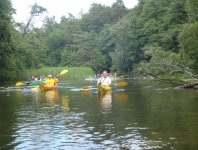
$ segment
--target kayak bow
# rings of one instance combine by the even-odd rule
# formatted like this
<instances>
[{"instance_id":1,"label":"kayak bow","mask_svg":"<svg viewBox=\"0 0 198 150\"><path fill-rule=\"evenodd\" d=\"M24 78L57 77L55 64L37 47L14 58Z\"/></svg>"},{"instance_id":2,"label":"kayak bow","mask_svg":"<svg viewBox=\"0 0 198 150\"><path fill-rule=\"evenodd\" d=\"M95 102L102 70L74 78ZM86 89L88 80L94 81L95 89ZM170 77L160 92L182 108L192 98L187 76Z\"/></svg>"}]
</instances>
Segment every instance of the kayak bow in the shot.
<instances>
[{"instance_id":1,"label":"kayak bow","mask_svg":"<svg viewBox=\"0 0 198 150\"><path fill-rule=\"evenodd\" d=\"M43 91L52 90L57 88L58 78L54 78L56 79L51 79L45 80L45 84L39 84L41 91Z\"/></svg>"},{"instance_id":2,"label":"kayak bow","mask_svg":"<svg viewBox=\"0 0 198 150\"><path fill-rule=\"evenodd\" d=\"M39 85L42 92L43 91L44 91L56 89L58 87L55 85L45 84L41 84Z\"/></svg>"},{"instance_id":3,"label":"kayak bow","mask_svg":"<svg viewBox=\"0 0 198 150\"><path fill-rule=\"evenodd\" d=\"M102 93L110 92L112 89L112 87L110 86L103 86L100 84L98 84L99 91Z\"/></svg>"}]
</instances>

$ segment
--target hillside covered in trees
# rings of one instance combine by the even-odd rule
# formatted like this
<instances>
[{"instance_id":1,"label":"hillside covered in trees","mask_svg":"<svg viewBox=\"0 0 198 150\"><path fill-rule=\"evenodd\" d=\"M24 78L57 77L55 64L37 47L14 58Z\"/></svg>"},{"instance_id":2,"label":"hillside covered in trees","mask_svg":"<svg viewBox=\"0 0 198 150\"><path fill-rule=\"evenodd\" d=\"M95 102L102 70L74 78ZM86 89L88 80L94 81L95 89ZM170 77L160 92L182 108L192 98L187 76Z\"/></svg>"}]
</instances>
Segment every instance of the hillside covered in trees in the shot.
<instances>
[{"instance_id":1,"label":"hillside covered in trees","mask_svg":"<svg viewBox=\"0 0 198 150\"><path fill-rule=\"evenodd\" d=\"M183 79L196 79L198 71L198 1L192 0L139 0L139 4L134 9L127 9L122 0L117 0L111 7L93 3L88 13L82 14L80 18L76 18L70 13L68 17L62 16L60 23L56 22L55 18L51 17L46 18L41 28L34 28L31 24L32 18L43 13L46 9L36 4L32 8L30 14L30 18L26 24L13 21L12 16L14 10L9 0L0 0L0 80L3 81L17 79L23 71L28 68L38 68L44 66L86 66L90 67L96 72L104 68L123 73L146 73L158 76L166 75L167 76L176 76Z\"/></svg>"}]
</instances>

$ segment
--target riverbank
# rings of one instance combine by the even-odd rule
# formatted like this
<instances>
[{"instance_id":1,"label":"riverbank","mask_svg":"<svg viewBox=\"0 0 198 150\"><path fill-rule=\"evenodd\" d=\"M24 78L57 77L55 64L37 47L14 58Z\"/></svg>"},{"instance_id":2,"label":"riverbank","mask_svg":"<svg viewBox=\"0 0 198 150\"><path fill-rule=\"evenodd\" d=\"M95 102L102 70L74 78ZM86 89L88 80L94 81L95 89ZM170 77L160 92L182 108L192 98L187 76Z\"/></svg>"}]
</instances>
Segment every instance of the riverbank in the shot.
<instances>
[{"instance_id":1,"label":"riverbank","mask_svg":"<svg viewBox=\"0 0 198 150\"><path fill-rule=\"evenodd\" d=\"M156 75L148 73L141 73L143 74L138 74L126 75L125 74L124 79L131 80L129 79L136 80L156 80L162 82L169 83L173 85L173 87L178 88L187 88L198 89L198 79L196 78L189 78L184 76L180 74L172 75L168 74Z\"/></svg>"}]
</instances>

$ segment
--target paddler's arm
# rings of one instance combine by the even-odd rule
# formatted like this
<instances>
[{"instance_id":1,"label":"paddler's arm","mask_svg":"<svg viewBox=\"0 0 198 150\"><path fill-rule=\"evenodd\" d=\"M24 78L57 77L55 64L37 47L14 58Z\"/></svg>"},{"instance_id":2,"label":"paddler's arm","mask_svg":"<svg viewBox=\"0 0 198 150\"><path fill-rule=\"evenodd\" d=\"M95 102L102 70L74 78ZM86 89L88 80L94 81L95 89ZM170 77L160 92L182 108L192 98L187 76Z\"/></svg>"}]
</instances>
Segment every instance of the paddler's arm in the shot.
<instances>
[{"instance_id":1,"label":"paddler's arm","mask_svg":"<svg viewBox=\"0 0 198 150\"><path fill-rule=\"evenodd\" d=\"M108 83L109 85L107 86L111 86L112 85L110 76L108 79Z\"/></svg>"}]
</instances>

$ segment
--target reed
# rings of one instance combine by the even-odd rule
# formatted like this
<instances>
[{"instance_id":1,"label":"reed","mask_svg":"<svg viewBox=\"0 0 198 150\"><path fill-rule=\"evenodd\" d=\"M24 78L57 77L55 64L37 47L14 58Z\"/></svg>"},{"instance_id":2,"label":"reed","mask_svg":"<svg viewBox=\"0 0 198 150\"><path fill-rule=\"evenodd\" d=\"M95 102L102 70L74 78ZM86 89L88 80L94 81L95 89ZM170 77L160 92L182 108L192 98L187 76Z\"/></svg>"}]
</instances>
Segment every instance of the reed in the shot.
<instances>
[{"instance_id":1,"label":"reed","mask_svg":"<svg viewBox=\"0 0 198 150\"><path fill-rule=\"evenodd\" d=\"M91 76L93 76L93 72L91 68L87 67L41 67L43 68L35 69L29 69L25 70L22 76L21 75L21 80L27 80L31 78L31 76L39 77L41 75L48 76L50 74L54 76L58 75L61 71L67 69L69 72L65 74L60 77L62 81L63 80L73 79L82 80L80 79L84 80L84 78Z\"/></svg>"}]
</instances>

